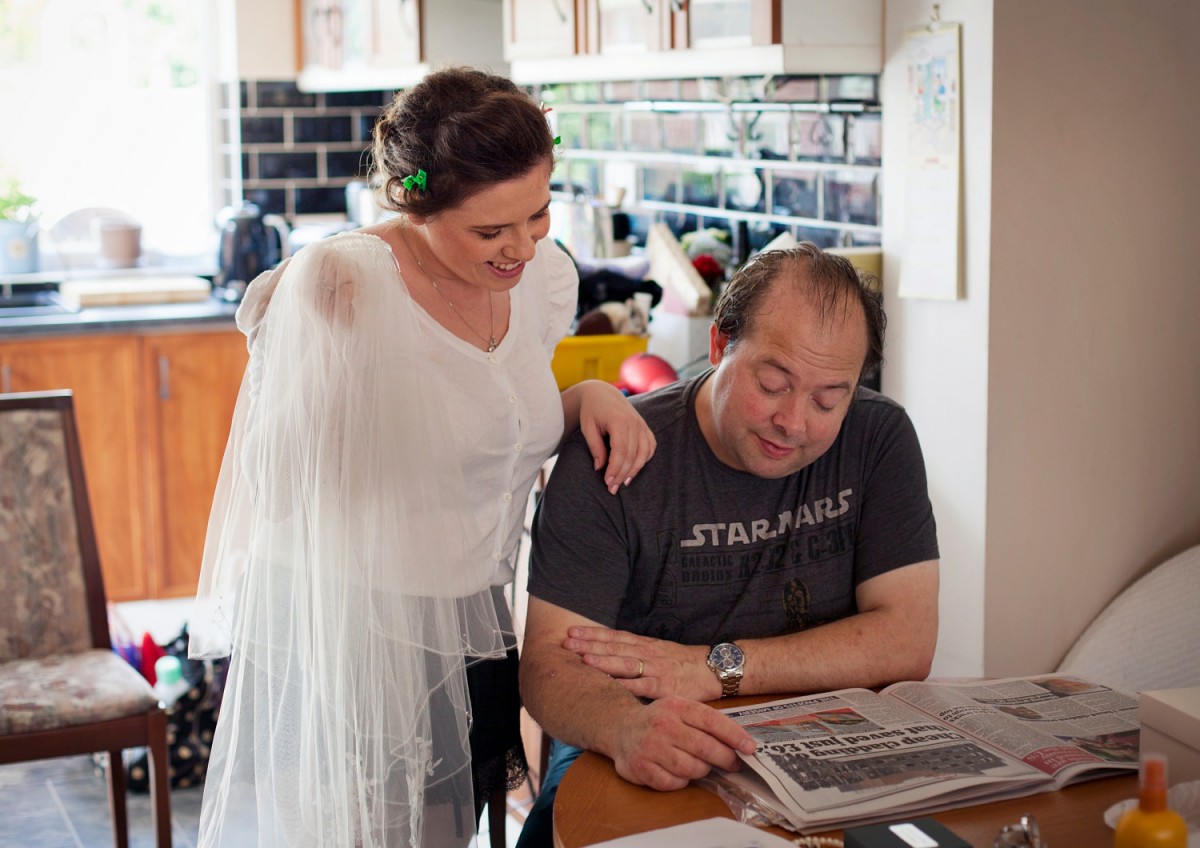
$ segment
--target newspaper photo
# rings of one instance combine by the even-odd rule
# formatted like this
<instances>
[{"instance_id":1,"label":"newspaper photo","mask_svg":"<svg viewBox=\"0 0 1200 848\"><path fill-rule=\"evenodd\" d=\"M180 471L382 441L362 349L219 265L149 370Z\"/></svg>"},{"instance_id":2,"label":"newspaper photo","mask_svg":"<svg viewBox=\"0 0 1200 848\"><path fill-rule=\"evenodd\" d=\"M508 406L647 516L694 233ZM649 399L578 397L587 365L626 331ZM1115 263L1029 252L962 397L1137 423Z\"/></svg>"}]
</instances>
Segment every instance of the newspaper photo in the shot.
<instances>
[{"instance_id":1,"label":"newspaper photo","mask_svg":"<svg viewBox=\"0 0 1200 848\"><path fill-rule=\"evenodd\" d=\"M1051 790L1076 780L1137 770L1139 734L1136 696L1075 677L1049 675L965 683L902 682L876 693L858 688L724 710L759 742L756 754L742 757L750 770L720 776L729 793L754 807L768 820L804 832L874 821Z\"/></svg>"}]
</instances>

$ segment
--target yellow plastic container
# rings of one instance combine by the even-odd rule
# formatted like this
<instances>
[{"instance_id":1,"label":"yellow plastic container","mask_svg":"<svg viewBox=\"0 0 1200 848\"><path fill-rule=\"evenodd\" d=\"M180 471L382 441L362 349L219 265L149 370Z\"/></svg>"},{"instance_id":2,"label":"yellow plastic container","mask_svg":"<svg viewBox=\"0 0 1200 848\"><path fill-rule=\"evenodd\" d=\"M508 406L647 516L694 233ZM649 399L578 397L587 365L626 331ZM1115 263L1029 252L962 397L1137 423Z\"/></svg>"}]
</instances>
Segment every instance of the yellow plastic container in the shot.
<instances>
[{"instance_id":1,"label":"yellow plastic container","mask_svg":"<svg viewBox=\"0 0 1200 848\"><path fill-rule=\"evenodd\" d=\"M597 379L612 383L618 382L620 366L627 357L646 351L649 337L618 334L599 335L569 336L562 339L556 348L551 365L560 391L586 379Z\"/></svg>"}]
</instances>

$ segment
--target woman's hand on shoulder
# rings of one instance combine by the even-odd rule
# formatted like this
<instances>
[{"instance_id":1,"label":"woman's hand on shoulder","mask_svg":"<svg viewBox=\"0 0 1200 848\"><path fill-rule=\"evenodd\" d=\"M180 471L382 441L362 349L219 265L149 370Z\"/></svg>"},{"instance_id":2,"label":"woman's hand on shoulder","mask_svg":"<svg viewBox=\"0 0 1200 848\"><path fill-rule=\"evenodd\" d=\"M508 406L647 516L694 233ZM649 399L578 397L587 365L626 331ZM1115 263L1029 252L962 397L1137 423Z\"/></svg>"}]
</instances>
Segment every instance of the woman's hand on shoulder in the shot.
<instances>
[{"instance_id":1,"label":"woman's hand on shoulder","mask_svg":"<svg viewBox=\"0 0 1200 848\"><path fill-rule=\"evenodd\" d=\"M596 471L604 468L605 485L614 495L621 484L628 485L655 452L656 440L648 425L623 394L612 385L596 380L590 380L576 385L580 393L579 426L592 454Z\"/></svg>"}]
</instances>

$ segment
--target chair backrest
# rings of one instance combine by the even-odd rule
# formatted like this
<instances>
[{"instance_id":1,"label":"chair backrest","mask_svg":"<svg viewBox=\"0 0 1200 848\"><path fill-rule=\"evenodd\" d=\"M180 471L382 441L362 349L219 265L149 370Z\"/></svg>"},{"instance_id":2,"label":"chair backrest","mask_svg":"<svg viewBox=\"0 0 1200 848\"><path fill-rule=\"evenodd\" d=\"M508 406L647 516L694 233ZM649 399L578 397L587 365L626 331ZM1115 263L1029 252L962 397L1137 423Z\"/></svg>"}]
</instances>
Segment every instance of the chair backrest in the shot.
<instances>
[{"instance_id":1,"label":"chair backrest","mask_svg":"<svg viewBox=\"0 0 1200 848\"><path fill-rule=\"evenodd\" d=\"M0 662L76 652L95 647L110 648L103 586L70 391L0 395Z\"/></svg>"},{"instance_id":2,"label":"chair backrest","mask_svg":"<svg viewBox=\"0 0 1200 848\"><path fill-rule=\"evenodd\" d=\"M1131 585L1110 602L1077 640L1058 668L1058 672L1073 673L1136 692L1158 689L1200 686L1200 544L1160 564Z\"/></svg>"}]
</instances>

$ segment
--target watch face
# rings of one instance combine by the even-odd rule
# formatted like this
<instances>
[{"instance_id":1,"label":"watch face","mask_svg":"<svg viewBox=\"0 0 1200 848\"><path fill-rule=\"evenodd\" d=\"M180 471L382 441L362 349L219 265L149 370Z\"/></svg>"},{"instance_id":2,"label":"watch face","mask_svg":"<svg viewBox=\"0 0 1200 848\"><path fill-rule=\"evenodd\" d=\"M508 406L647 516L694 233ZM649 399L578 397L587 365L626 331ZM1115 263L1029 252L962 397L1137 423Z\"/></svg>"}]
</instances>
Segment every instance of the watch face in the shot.
<instances>
[{"instance_id":1,"label":"watch face","mask_svg":"<svg viewBox=\"0 0 1200 848\"><path fill-rule=\"evenodd\" d=\"M741 648L732 643L722 643L713 647L709 656L709 662L716 671L730 671L741 668L744 662L744 654Z\"/></svg>"}]
</instances>

